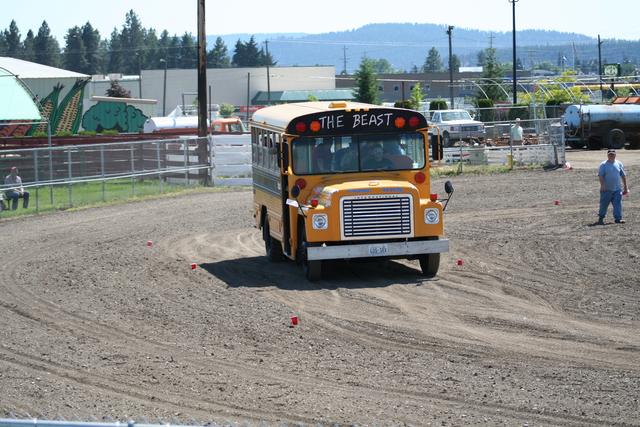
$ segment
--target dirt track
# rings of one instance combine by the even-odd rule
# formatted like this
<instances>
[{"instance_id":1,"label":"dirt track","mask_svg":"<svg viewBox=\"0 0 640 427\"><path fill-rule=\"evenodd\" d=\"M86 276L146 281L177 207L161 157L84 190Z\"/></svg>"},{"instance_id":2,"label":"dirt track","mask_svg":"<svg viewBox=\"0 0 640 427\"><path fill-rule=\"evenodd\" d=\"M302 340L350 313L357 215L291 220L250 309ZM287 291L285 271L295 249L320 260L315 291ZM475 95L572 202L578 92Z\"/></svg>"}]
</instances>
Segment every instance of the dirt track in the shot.
<instances>
[{"instance_id":1,"label":"dirt track","mask_svg":"<svg viewBox=\"0 0 640 427\"><path fill-rule=\"evenodd\" d=\"M446 228L453 250L443 257L440 276L430 281L419 277L417 262L332 263L324 281L312 285L304 281L301 270L291 263L270 264L264 259L261 239L250 218L251 191L209 193L0 222L4 250L0 280L0 417L23 417L190 422L291 424L428 425L640 425L640 191L640 152L620 152L619 159L628 164L632 196L624 205L626 224L594 227L598 188L594 171L604 152L581 154L574 170L541 171L453 178L457 190L446 214ZM291 314L301 317L298 327L288 327ZM201 267L191 271L192 261Z\"/></svg>"}]
</instances>

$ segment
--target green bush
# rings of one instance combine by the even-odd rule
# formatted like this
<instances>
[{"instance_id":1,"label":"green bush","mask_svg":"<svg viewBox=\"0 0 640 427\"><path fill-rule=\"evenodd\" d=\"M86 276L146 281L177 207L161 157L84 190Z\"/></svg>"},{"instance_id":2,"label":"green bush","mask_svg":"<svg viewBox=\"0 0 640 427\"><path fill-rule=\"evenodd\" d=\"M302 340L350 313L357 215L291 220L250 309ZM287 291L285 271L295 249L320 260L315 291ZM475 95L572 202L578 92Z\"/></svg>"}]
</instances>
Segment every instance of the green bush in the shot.
<instances>
[{"instance_id":1,"label":"green bush","mask_svg":"<svg viewBox=\"0 0 640 427\"><path fill-rule=\"evenodd\" d=\"M55 136L60 137L70 137L74 134L70 131L58 131L55 135Z\"/></svg>"},{"instance_id":2,"label":"green bush","mask_svg":"<svg viewBox=\"0 0 640 427\"><path fill-rule=\"evenodd\" d=\"M399 108L411 109L415 109L415 107L412 101L410 100L406 100L402 101L397 101L394 103L394 107Z\"/></svg>"},{"instance_id":3,"label":"green bush","mask_svg":"<svg viewBox=\"0 0 640 427\"><path fill-rule=\"evenodd\" d=\"M432 101L431 101L429 105L429 110L444 110L448 109L448 106L446 100L442 99L437 99Z\"/></svg>"},{"instance_id":4,"label":"green bush","mask_svg":"<svg viewBox=\"0 0 640 427\"><path fill-rule=\"evenodd\" d=\"M43 131L36 131L31 135L34 137L41 138L46 137L48 136L47 132Z\"/></svg>"},{"instance_id":5,"label":"green bush","mask_svg":"<svg viewBox=\"0 0 640 427\"><path fill-rule=\"evenodd\" d=\"M220 105L220 114L224 117L228 117L232 115L235 111L235 107L233 105L226 103L224 103Z\"/></svg>"},{"instance_id":6,"label":"green bush","mask_svg":"<svg viewBox=\"0 0 640 427\"><path fill-rule=\"evenodd\" d=\"M114 136L119 135L119 134L118 130L112 129L105 129L107 130L103 130L100 134L106 136Z\"/></svg>"},{"instance_id":7,"label":"green bush","mask_svg":"<svg viewBox=\"0 0 640 427\"><path fill-rule=\"evenodd\" d=\"M78 135L85 136L94 136L98 133L96 131L88 130L82 130L78 132Z\"/></svg>"},{"instance_id":8,"label":"green bush","mask_svg":"<svg viewBox=\"0 0 640 427\"><path fill-rule=\"evenodd\" d=\"M524 104L517 104L509 109L508 119L512 121L519 117L522 120L529 120L529 110L528 105Z\"/></svg>"},{"instance_id":9,"label":"green bush","mask_svg":"<svg viewBox=\"0 0 640 427\"><path fill-rule=\"evenodd\" d=\"M491 122L495 121L495 112L493 109L494 105L493 100L486 98L480 98L475 100L476 105L479 109L480 118L479 116L480 121L487 122Z\"/></svg>"}]
</instances>

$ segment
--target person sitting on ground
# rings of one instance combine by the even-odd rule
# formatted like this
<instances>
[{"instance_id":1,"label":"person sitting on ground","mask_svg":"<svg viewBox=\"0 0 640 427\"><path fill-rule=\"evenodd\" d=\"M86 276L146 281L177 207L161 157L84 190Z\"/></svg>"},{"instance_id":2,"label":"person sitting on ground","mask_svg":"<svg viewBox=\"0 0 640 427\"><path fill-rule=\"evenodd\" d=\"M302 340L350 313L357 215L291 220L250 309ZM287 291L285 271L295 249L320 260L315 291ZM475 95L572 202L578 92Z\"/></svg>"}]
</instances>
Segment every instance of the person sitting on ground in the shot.
<instances>
[{"instance_id":1,"label":"person sitting on ground","mask_svg":"<svg viewBox=\"0 0 640 427\"><path fill-rule=\"evenodd\" d=\"M376 170L383 169L392 169L393 165L391 161L387 158L384 155L383 147L381 143L374 143L366 146L366 148L368 151L367 156L363 162L363 169L372 169Z\"/></svg>"},{"instance_id":2,"label":"person sitting on ground","mask_svg":"<svg viewBox=\"0 0 640 427\"><path fill-rule=\"evenodd\" d=\"M8 200L12 201L11 209L16 211L18 204L18 199L23 197L23 208L27 209L29 200L29 193L25 191L22 185L22 181L18 173L17 167L13 166L10 170L10 174L6 176L4 182L5 186L12 186L5 190L5 194Z\"/></svg>"}]
</instances>

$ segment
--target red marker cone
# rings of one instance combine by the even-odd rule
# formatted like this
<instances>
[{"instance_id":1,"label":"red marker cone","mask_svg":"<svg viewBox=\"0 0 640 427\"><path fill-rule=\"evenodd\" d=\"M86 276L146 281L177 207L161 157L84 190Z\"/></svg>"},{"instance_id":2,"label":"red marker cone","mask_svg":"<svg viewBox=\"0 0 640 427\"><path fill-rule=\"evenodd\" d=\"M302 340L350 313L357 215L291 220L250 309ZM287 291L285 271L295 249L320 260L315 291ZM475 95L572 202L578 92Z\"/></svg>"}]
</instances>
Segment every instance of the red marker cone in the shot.
<instances>
[{"instance_id":1,"label":"red marker cone","mask_svg":"<svg viewBox=\"0 0 640 427\"><path fill-rule=\"evenodd\" d=\"M465 262L461 259L457 259L456 263L458 266L462 266L464 263Z\"/></svg>"},{"instance_id":2,"label":"red marker cone","mask_svg":"<svg viewBox=\"0 0 640 427\"><path fill-rule=\"evenodd\" d=\"M147 240L146 246L148 247L152 247L153 243L150 239L148 242Z\"/></svg>"},{"instance_id":3,"label":"red marker cone","mask_svg":"<svg viewBox=\"0 0 640 427\"><path fill-rule=\"evenodd\" d=\"M559 200L555 200L554 203L554 205L560 205L560 201Z\"/></svg>"},{"instance_id":4,"label":"red marker cone","mask_svg":"<svg viewBox=\"0 0 640 427\"><path fill-rule=\"evenodd\" d=\"M294 326L298 325L298 317L294 315L295 316L291 316L290 321L291 321L291 325Z\"/></svg>"},{"instance_id":5,"label":"red marker cone","mask_svg":"<svg viewBox=\"0 0 640 427\"><path fill-rule=\"evenodd\" d=\"M194 270L196 269L197 265L196 263L191 263L191 269Z\"/></svg>"}]
</instances>

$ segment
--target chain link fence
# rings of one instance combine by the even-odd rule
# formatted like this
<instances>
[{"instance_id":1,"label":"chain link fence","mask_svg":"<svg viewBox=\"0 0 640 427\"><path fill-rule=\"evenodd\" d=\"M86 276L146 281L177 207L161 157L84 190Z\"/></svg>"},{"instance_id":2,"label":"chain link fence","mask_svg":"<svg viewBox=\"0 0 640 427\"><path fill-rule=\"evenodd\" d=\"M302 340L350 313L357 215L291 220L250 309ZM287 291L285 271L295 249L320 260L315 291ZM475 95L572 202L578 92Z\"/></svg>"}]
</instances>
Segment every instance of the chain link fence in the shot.
<instances>
[{"instance_id":1,"label":"chain link fence","mask_svg":"<svg viewBox=\"0 0 640 427\"><path fill-rule=\"evenodd\" d=\"M0 170L7 174L15 165L22 180L24 189L30 196L30 205L35 211L60 209L114 200L176 191L189 187L205 185L210 179L213 167L213 155L210 138L183 137L174 139L97 144L5 150L0 151ZM0 188L2 193L15 186L4 184L4 179ZM1 208L11 208L6 201Z\"/></svg>"}]
</instances>

